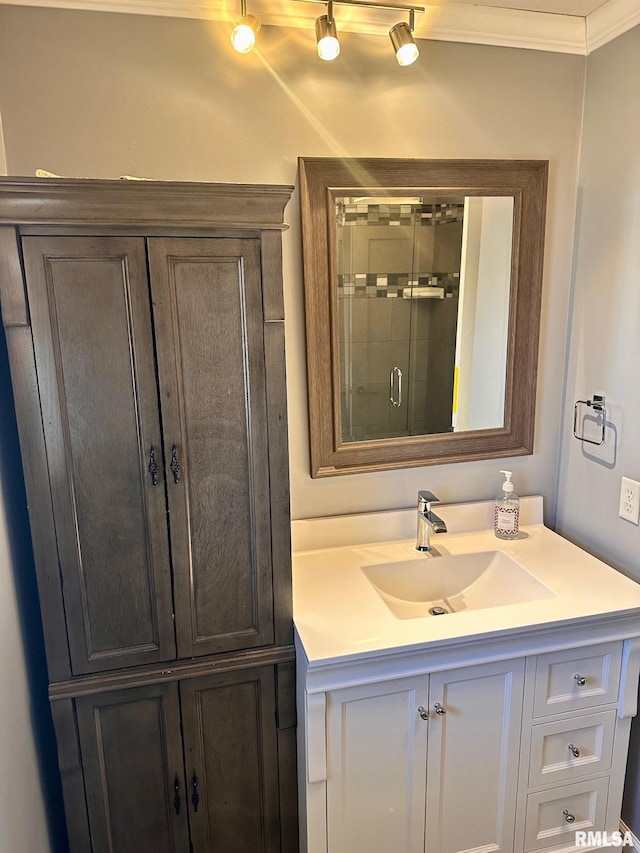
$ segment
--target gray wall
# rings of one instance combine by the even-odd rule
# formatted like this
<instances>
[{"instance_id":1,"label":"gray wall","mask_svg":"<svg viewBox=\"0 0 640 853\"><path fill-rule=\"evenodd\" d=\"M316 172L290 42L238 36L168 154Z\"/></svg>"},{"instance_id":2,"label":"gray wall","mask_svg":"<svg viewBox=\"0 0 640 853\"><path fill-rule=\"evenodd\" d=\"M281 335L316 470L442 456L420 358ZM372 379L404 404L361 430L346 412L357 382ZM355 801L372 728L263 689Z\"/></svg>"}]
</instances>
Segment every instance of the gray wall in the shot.
<instances>
[{"instance_id":1,"label":"gray wall","mask_svg":"<svg viewBox=\"0 0 640 853\"><path fill-rule=\"evenodd\" d=\"M593 53L588 60L570 321L569 346L558 497L557 529L562 533L640 582L640 528L617 517L622 475L640 481L640 138L640 111L636 97L640 80L640 26ZM595 393L606 394L609 427L604 447L583 446L571 436L574 401L589 398ZM623 818L640 836L640 727L636 718L632 732L632 744Z\"/></svg>"},{"instance_id":2,"label":"gray wall","mask_svg":"<svg viewBox=\"0 0 640 853\"><path fill-rule=\"evenodd\" d=\"M164 179L296 183L297 156L343 156L541 158L551 160L536 441L534 456L509 461L518 491L545 495L549 520L554 514L558 414L561 408L562 376L570 275L576 176L585 61L584 57L502 48L423 41L421 61L404 70L395 63L387 37L344 35L341 57L332 64L317 59L313 31L264 27L260 36L261 52L242 57L231 51L227 25L184 20L0 6L0 107L3 116L8 169L11 174L32 174L38 166L68 176L116 177L125 173ZM500 484L500 460L311 481L309 474L304 321L298 200L297 193L285 212L291 228L284 236L284 257L293 515L299 517L412 505L417 489L428 486L445 501L492 497Z\"/></svg>"}]
</instances>

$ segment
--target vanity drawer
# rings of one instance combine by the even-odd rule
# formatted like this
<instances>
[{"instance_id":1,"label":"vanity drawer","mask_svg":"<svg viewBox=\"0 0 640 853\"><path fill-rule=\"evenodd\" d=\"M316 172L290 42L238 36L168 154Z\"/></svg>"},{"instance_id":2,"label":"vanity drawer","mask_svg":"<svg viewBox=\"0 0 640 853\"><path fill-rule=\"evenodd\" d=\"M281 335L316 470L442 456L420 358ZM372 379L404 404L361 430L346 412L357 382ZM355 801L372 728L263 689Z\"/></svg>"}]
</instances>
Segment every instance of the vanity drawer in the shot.
<instances>
[{"instance_id":1,"label":"vanity drawer","mask_svg":"<svg viewBox=\"0 0 640 853\"><path fill-rule=\"evenodd\" d=\"M622 643L608 643L576 649L559 651L538 656L536 661L533 712L534 718L595 707L616 702L618 698L622 650Z\"/></svg>"},{"instance_id":2,"label":"vanity drawer","mask_svg":"<svg viewBox=\"0 0 640 853\"><path fill-rule=\"evenodd\" d=\"M556 847L569 848L574 844L575 831L604 831L609 781L608 776L598 779L574 784L528 795L525 825L525 853Z\"/></svg>"},{"instance_id":3,"label":"vanity drawer","mask_svg":"<svg viewBox=\"0 0 640 853\"><path fill-rule=\"evenodd\" d=\"M614 737L616 721L616 710L610 710L575 718L539 724L532 727L530 757L529 782L530 787L573 780L582 776L610 770L612 762Z\"/></svg>"}]
</instances>

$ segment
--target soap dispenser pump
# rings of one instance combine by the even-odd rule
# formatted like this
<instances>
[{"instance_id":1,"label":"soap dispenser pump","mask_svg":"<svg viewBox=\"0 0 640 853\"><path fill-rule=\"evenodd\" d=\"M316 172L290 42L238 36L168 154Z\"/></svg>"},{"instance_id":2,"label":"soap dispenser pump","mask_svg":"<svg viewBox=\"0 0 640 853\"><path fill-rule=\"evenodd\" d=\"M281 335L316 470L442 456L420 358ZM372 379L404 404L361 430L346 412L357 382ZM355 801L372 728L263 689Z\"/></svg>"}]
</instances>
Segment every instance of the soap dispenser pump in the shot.
<instances>
[{"instance_id":1,"label":"soap dispenser pump","mask_svg":"<svg viewBox=\"0 0 640 853\"><path fill-rule=\"evenodd\" d=\"M513 485L511 481L512 471L501 470L500 473L504 474L506 478L502 486L502 491L496 496L494 515L494 532L496 537L506 540L512 540L518 538L519 528L519 497L515 494Z\"/></svg>"}]
</instances>

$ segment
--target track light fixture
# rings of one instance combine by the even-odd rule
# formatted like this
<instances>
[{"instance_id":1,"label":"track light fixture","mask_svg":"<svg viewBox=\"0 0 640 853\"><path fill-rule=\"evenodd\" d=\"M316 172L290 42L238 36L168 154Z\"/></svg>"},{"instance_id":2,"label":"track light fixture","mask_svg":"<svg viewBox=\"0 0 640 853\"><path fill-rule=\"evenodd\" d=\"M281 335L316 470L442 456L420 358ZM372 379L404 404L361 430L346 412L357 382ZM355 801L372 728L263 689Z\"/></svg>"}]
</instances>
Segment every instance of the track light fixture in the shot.
<instances>
[{"instance_id":1,"label":"track light fixture","mask_svg":"<svg viewBox=\"0 0 640 853\"><path fill-rule=\"evenodd\" d=\"M397 61L400 66L406 66L411 64L416 61L419 55L419 51L412 34L415 26L415 20L414 9L410 9L409 25L405 22L401 22L392 27L389 34L395 53Z\"/></svg>"},{"instance_id":2,"label":"track light fixture","mask_svg":"<svg viewBox=\"0 0 640 853\"><path fill-rule=\"evenodd\" d=\"M333 12L333 5L401 11L409 12L409 23L401 22L394 25L388 32L399 66L406 66L414 63L420 54L413 36L415 17L415 12L424 12L426 7L417 5L389 0L334 0L298 0L298 2L317 2L326 4L327 14L316 18L315 28L318 55L322 60L331 61L340 55L340 43L338 39L336 23ZM246 15L246 0L241 0L241 17L231 34L231 41L235 50L240 53L248 53L253 49L261 23L252 15Z\"/></svg>"},{"instance_id":3,"label":"track light fixture","mask_svg":"<svg viewBox=\"0 0 640 853\"><path fill-rule=\"evenodd\" d=\"M317 51L320 59L328 61L334 60L340 54L340 44L337 35L337 30L335 20L333 16L333 2L330 0L327 4L327 14L318 18L315 23L315 27L317 44Z\"/></svg>"},{"instance_id":4,"label":"track light fixture","mask_svg":"<svg viewBox=\"0 0 640 853\"><path fill-rule=\"evenodd\" d=\"M256 40L256 36L260 29L260 22L252 15L247 15L246 8L246 0L241 0L241 17L231 34L231 41L234 49L238 52L244 54L249 53L255 45Z\"/></svg>"}]
</instances>

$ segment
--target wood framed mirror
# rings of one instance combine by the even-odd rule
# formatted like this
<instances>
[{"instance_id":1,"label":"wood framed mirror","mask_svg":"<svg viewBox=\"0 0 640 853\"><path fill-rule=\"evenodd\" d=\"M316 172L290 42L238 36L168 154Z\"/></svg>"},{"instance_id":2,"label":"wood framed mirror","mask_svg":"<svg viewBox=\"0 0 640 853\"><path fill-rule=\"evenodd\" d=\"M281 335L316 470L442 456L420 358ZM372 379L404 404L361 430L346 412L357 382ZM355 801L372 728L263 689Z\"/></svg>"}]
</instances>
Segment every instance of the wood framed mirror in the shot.
<instances>
[{"instance_id":1,"label":"wood framed mirror","mask_svg":"<svg viewBox=\"0 0 640 853\"><path fill-rule=\"evenodd\" d=\"M311 474L316 477L531 454L533 447L548 165L546 161L299 158L310 424Z\"/></svg>"}]
</instances>

